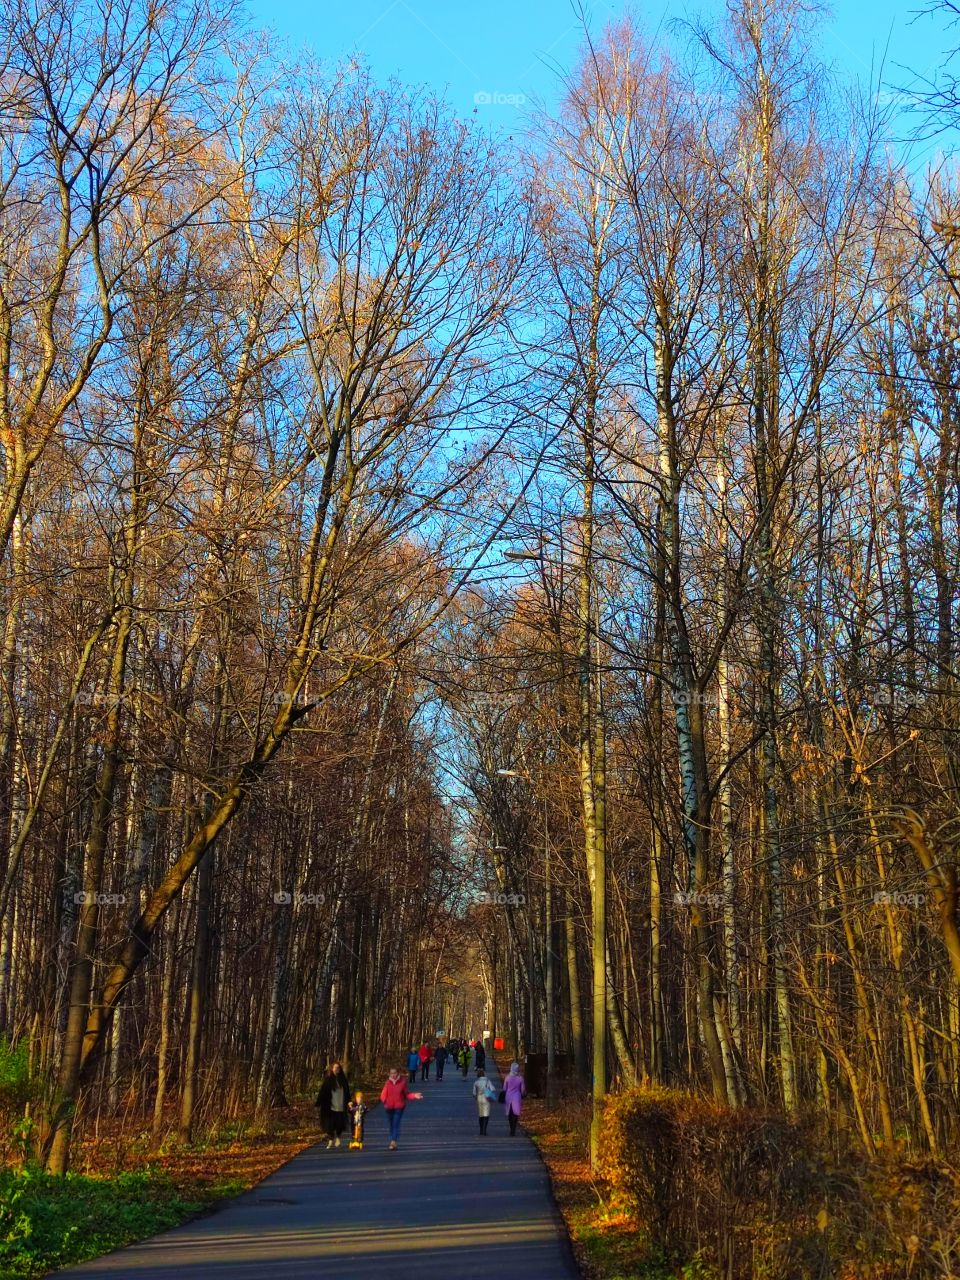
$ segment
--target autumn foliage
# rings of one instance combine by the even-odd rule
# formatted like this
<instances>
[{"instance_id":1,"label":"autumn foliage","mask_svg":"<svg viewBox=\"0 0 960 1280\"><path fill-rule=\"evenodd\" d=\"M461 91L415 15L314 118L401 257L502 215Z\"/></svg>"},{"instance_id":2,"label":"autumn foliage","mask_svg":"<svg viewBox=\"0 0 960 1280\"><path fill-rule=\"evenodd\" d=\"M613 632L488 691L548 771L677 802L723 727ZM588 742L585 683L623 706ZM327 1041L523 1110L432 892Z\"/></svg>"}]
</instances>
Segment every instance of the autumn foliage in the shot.
<instances>
[{"instance_id":1,"label":"autumn foliage","mask_svg":"<svg viewBox=\"0 0 960 1280\"><path fill-rule=\"evenodd\" d=\"M930 1163L870 1162L844 1146L827 1152L830 1142L811 1120L792 1122L779 1113L753 1108L732 1109L690 1092L653 1086L613 1095L606 1105L600 1173L609 1196L608 1216L616 1223L618 1211L640 1228L647 1251L678 1267L697 1259L711 1276L805 1280L810 1276L894 1278L950 1275L959 1261L955 1231L960 1222L960 1184L947 1168Z\"/></svg>"}]
</instances>

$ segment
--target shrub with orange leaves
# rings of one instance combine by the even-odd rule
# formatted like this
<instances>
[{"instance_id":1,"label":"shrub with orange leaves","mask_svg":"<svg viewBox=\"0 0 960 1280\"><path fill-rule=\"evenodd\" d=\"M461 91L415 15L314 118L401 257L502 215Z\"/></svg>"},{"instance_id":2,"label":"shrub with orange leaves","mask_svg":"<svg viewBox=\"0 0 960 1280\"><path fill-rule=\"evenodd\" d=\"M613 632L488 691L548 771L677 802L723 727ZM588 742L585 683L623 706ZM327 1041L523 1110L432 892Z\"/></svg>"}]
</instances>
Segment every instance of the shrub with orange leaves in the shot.
<instances>
[{"instance_id":1,"label":"shrub with orange leaves","mask_svg":"<svg viewBox=\"0 0 960 1280\"><path fill-rule=\"evenodd\" d=\"M754 1274L758 1248L777 1267L768 1274L801 1276L812 1261L823 1233L818 1232L815 1170L808 1157L803 1131L778 1114L751 1109L731 1109L692 1093L649 1086L612 1097L606 1109L601 1154L601 1173L618 1201L629 1207L661 1247L676 1258L706 1257L734 1276Z\"/></svg>"},{"instance_id":2,"label":"shrub with orange leaves","mask_svg":"<svg viewBox=\"0 0 960 1280\"><path fill-rule=\"evenodd\" d=\"M792 1122L779 1113L755 1108L731 1109L694 1093L652 1085L610 1096L605 1111L599 1172L614 1203L609 1207L627 1214L679 1269L696 1260L700 1274L723 1276L725 1280L808 1280L812 1275L847 1280L922 1280L960 1275L960 1176L945 1164L870 1161L856 1149L827 1158L825 1144L812 1121Z\"/></svg>"}]
</instances>

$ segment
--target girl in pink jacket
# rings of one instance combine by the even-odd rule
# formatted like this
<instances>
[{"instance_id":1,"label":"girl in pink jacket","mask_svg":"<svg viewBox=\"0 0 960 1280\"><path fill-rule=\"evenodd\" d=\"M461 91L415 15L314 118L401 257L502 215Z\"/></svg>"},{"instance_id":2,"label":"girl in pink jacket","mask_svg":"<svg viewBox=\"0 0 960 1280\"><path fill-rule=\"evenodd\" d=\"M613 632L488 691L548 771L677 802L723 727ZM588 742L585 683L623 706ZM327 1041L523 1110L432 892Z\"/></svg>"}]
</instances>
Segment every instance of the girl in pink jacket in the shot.
<instances>
[{"instance_id":1,"label":"girl in pink jacket","mask_svg":"<svg viewBox=\"0 0 960 1280\"><path fill-rule=\"evenodd\" d=\"M397 1068L392 1068L381 1092L380 1098L388 1120L390 1136L389 1150L397 1150L401 1120L408 1100L416 1100L422 1098L422 1093L409 1091L407 1081Z\"/></svg>"},{"instance_id":2,"label":"girl in pink jacket","mask_svg":"<svg viewBox=\"0 0 960 1280\"><path fill-rule=\"evenodd\" d=\"M504 1082L505 1099L504 1103L507 1114L511 1136L516 1136L518 1122L522 1109L522 1100L526 1093L525 1083L519 1072L519 1062L513 1061L510 1067L510 1071Z\"/></svg>"}]
</instances>

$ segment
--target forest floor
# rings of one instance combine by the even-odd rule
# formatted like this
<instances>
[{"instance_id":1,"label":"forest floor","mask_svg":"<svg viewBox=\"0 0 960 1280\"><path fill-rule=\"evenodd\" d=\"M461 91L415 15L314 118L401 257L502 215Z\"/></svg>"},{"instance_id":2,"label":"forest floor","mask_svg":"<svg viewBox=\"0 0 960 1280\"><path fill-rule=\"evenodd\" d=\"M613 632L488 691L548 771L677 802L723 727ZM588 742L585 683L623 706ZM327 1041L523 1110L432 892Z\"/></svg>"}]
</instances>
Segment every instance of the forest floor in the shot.
<instances>
[{"instance_id":1,"label":"forest floor","mask_svg":"<svg viewBox=\"0 0 960 1280\"><path fill-rule=\"evenodd\" d=\"M313 1105L305 1100L269 1112L261 1118L253 1116L218 1124L189 1145L167 1140L158 1146L108 1130L83 1142L75 1159L77 1170L102 1176L142 1167L143 1159L180 1189L202 1191L223 1184L241 1184L244 1189L256 1183L321 1137L317 1114Z\"/></svg>"},{"instance_id":2,"label":"forest floor","mask_svg":"<svg viewBox=\"0 0 960 1280\"><path fill-rule=\"evenodd\" d=\"M131 1135L119 1125L103 1128L77 1145L73 1172L65 1179L48 1176L28 1163L24 1168L0 1170L0 1280L34 1280L64 1266L81 1262L184 1222L251 1188L320 1138L314 1106L304 1102L273 1111L262 1121L252 1118L218 1126L191 1144L164 1143L158 1147L145 1135Z\"/></svg>"}]
</instances>

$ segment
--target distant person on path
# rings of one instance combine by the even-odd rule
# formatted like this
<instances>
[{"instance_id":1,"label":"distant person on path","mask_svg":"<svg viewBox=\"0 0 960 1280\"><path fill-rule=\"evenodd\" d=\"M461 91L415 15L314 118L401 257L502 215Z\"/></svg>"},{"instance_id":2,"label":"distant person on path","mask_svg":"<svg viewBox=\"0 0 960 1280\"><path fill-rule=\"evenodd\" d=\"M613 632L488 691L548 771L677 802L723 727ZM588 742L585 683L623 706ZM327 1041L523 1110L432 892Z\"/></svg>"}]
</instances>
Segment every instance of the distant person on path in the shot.
<instances>
[{"instance_id":1,"label":"distant person on path","mask_svg":"<svg viewBox=\"0 0 960 1280\"><path fill-rule=\"evenodd\" d=\"M416 1083L417 1079L417 1072L420 1066L420 1059L419 1054L416 1048L412 1046L408 1054L406 1064L409 1075L409 1083Z\"/></svg>"},{"instance_id":2,"label":"distant person on path","mask_svg":"<svg viewBox=\"0 0 960 1280\"><path fill-rule=\"evenodd\" d=\"M463 1075L465 1078L467 1076L470 1059L470 1051L469 1047L465 1045L461 1050L460 1055L460 1064Z\"/></svg>"},{"instance_id":3,"label":"distant person on path","mask_svg":"<svg viewBox=\"0 0 960 1280\"><path fill-rule=\"evenodd\" d=\"M339 1062L334 1062L330 1067L320 1086L316 1101L316 1105L319 1111L321 1124L327 1136L327 1148L341 1146L341 1138L346 1127L347 1112L351 1097L351 1092L348 1080Z\"/></svg>"},{"instance_id":4,"label":"distant person on path","mask_svg":"<svg viewBox=\"0 0 960 1280\"><path fill-rule=\"evenodd\" d=\"M419 1051L419 1057L421 1073L421 1080L429 1080L430 1067L433 1057L430 1046L425 1042L421 1044Z\"/></svg>"},{"instance_id":5,"label":"distant person on path","mask_svg":"<svg viewBox=\"0 0 960 1280\"><path fill-rule=\"evenodd\" d=\"M434 1058L436 1065L436 1081L442 1081L443 1077L444 1067L448 1054L446 1047L442 1043L437 1046L434 1054Z\"/></svg>"},{"instance_id":6,"label":"distant person on path","mask_svg":"<svg viewBox=\"0 0 960 1280\"><path fill-rule=\"evenodd\" d=\"M496 1096L492 1085L483 1068L477 1068L477 1076L472 1089L476 1101L479 1120L479 1128L481 1136L486 1136L492 1102Z\"/></svg>"},{"instance_id":7,"label":"distant person on path","mask_svg":"<svg viewBox=\"0 0 960 1280\"><path fill-rule=\"evenodd\" d=\"M397 1150L401 1123L404 1111L408 1101L421 1099L423 1094L409 1091L407 1082L398 1068L392 1068L381 1092L380 1099L387 1117L390 1135L389 1150Z\"/></svg>"},{"instance_id":8,"label":"distant person on path","mask_svg":"<svg viewBox=\"0 0 960 1280\"><path fill-rule=\"evenodd\" d=\"M481 1069L485 1069L485 1050L482 1044L482 1042L478 1041L475 1050L475 1066Z\"/></svg>"},{"instance_id":9,"label":"distant person on path","mask_svg":"<svg viewBox=\"0 0 960 1280\"><path fill-rule=\"evenodd\" d=\"M519 1063L515 1061L511 1063L509 1074L504 1081L504 1103L507 1114L511 1136L516 1136L518 1122L522 1109L522 1100L526 1094L525 1082L519 1072Z\"/></svg>"}]
</instances>

